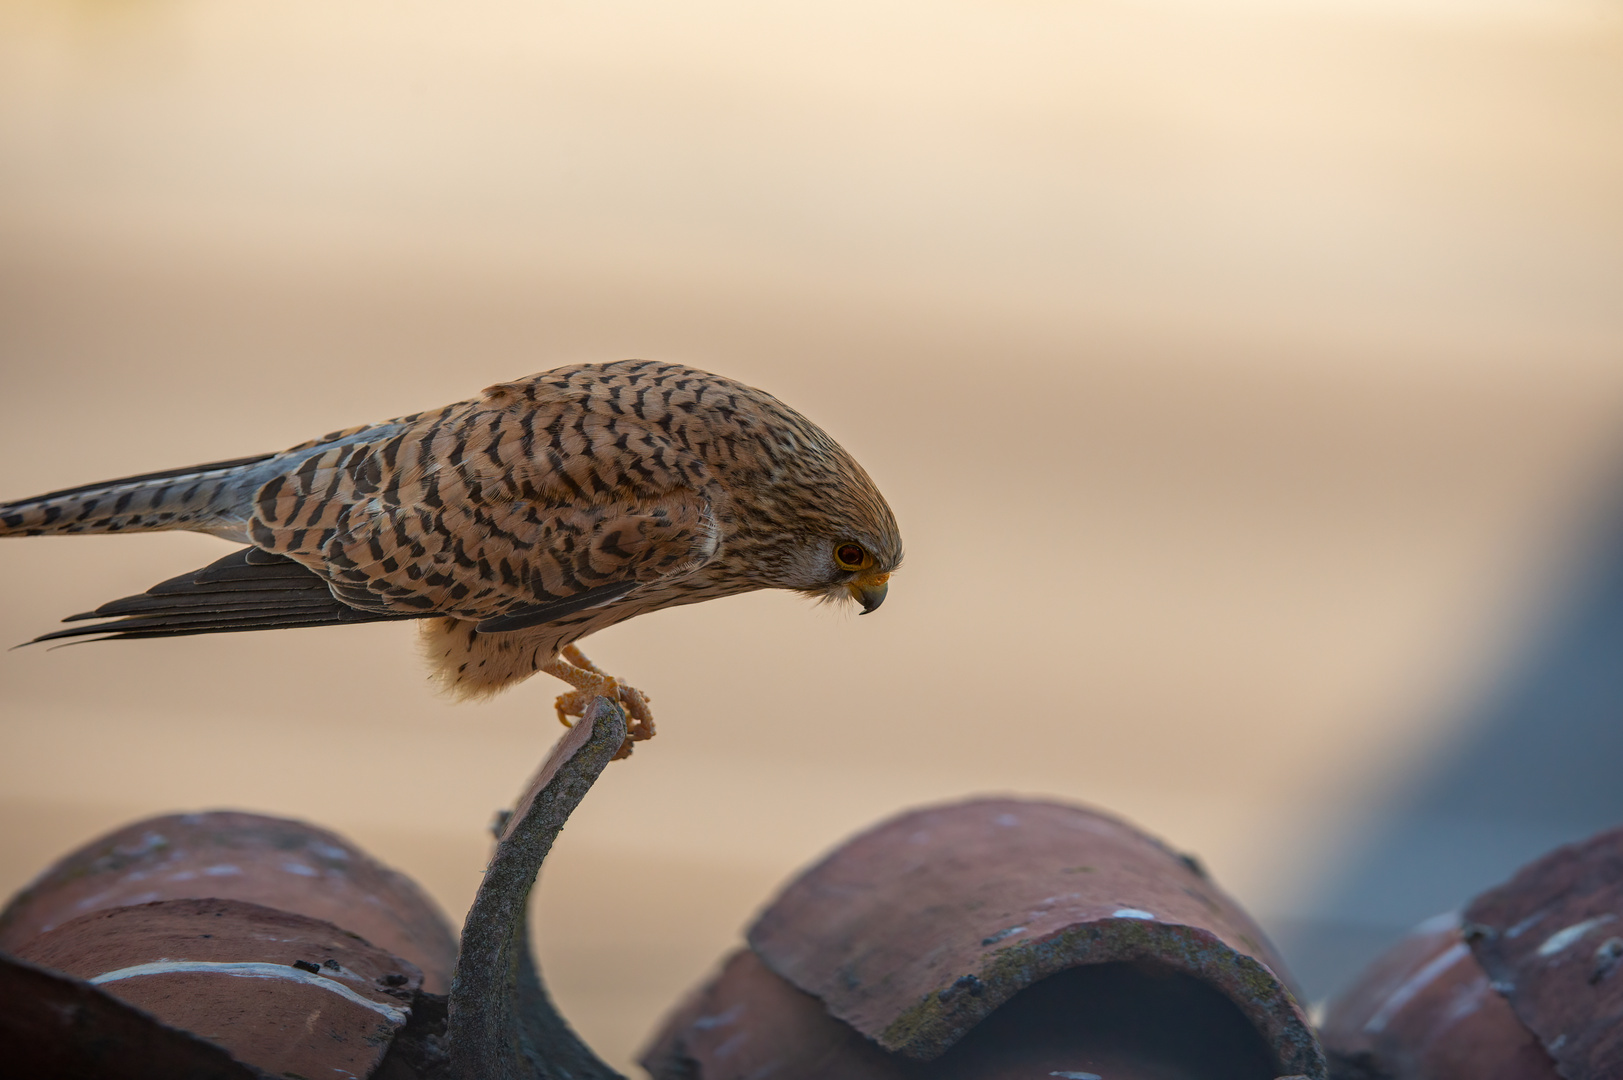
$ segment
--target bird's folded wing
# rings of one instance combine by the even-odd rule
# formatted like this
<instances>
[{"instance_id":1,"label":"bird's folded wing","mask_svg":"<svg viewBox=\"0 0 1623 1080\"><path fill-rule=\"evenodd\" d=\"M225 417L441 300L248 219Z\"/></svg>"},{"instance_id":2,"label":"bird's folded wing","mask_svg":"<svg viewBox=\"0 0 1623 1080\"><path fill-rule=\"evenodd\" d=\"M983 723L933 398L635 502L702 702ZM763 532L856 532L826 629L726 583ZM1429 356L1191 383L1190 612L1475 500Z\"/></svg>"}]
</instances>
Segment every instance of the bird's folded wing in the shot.
<instances>
[{"instance_id":1,"label":"bird's folded wing","mask_svg":"<svg viewBox=\"0 0 1623 1080\"><path fill-rule=\"evenodd\" d=\"M716 552L718 532L707 470L695 456L673 445L659 431L626 428L619 445L591 447L553 422L539 429L536 408L473 400L396 422L376 440L351 439L302 460L297 468L267 481L256 493L247 531L256 547L291 557L328 581L337 599L358 609L404 615L449 615L494 627L522 628L618 599L636 587L696 569Z\"/></svg>"},{"instance_id":2,"label":"bird's folded wing","mask_svg":"<svg viewBox=\"0 0 1623 1080\"><path fill-rule=\"evenodd\" d=\"M254 541L309 566L329 582L336 597L357 609L407 615L448 615L477 622L488 633L535 625L621 598L636 587L693 571L714 555L718 529L708 498L682 487L651 498L626 497L582 502L560 500L444 501L429 506L420 501L343 500L320 511L315 522L280 519L304 497L294 491L269 504L261 500Z\"/></svg>"}]
</instances>

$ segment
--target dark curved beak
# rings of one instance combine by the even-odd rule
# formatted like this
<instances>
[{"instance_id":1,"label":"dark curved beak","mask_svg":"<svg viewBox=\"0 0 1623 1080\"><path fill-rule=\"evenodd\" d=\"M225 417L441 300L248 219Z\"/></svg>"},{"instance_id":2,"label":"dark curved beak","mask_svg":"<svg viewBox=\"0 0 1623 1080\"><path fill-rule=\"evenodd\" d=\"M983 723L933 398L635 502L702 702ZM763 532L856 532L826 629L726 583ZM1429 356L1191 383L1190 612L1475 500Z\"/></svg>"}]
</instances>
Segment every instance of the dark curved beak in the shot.
<instances>
[{"instance_id":1,"label":"dark curved beak","mask_svg":"<svg viewBox=\"0 0 1623 1080\"><path fill-rule=\"evenodd\" d=\"M884 601L888 590L888 583L883 580L877 583L864 585L854 581L850 586L851 595L861 604L863 610L860 614L868 614L878 609Z\"/></svg>"}]
</instances>

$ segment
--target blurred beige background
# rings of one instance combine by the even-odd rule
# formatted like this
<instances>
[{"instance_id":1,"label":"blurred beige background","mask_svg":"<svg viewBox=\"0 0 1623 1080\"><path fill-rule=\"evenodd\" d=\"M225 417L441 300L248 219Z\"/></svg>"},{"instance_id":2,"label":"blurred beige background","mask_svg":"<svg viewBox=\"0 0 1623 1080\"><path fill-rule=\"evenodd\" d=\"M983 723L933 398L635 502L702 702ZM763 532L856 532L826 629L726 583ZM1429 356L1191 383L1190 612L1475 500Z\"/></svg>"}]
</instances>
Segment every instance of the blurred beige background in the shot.
<instances>
[{"instance_id":1,"label":"blurred beige background","mask_svg":"<svg viewBox=\"0 0 1623 1080\"><path fill-rule=\"evenodd\" d=\"M1266 919L1287 919L1389 793L1450 749L1452 707L1489 679L1580 541L1580 524L1623 452L1623 13L1615 4L1535 0L1129 0L857 4L270 2L0 0L0 497L280 448L326 430L466 398L487 384L567 362L641 356L691 362L768 388L819 421L865 463L898 511L909 553L882 613L859 620L772 594L650 615L591 641L591 656L653 694L661 735L609 773L562 838L539 893L543 962L567 1015L622 1068L663 1009L725 950L778 881L854 829L902 807L979 791L1046 793L1111 808L1204 857L1220 881ZM300 816L338 829L423 881L458 921L480 877L487 824L558 733L544 676L485 706L451 706L428 689L408 625L0 652L0 890L10 893L65 849L133 816L220 805ZM207 537L154 535L7 541L0 567L0 640L8 644L224 553Z\"/></svg>"}]
</instances>

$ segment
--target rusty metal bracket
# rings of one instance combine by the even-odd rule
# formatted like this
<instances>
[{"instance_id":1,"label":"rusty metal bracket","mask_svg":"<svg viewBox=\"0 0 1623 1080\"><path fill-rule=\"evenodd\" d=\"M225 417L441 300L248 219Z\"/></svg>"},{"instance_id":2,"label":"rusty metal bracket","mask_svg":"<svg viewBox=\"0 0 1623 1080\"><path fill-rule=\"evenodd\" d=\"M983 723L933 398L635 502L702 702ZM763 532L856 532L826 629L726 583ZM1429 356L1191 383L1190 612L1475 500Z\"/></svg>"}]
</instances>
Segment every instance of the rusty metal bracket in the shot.
<instances>
[{"instance_id":1,"label":"rusty metal bracket","mask_svg":"<svg viewBox=\"0 0 1623 1080\"><path fill-rule=\"evenodd\" d=\"M446 1040L452 1075L460 1080L625 1080L579 1038L552 1004L532 955L527 926L528 897L544 861L562 827L621 746L626 734L626 717L617 705L600 696L540 766L512 813L499 823L498 844L464 925L460 955L450 993Z\"/></svg>"}]
</instances>

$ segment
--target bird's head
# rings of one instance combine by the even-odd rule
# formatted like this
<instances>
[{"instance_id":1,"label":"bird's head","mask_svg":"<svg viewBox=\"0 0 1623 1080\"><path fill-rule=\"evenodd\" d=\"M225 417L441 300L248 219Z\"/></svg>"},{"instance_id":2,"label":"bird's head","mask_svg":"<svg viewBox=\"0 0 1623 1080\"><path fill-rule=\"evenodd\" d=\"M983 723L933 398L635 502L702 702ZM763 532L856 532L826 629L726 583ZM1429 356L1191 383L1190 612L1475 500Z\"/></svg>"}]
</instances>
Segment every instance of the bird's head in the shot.
<instances>
[{"instance_id":1,"label":"bird's head","mask_svg":"<svg viewBox=\"0 0 1623 1080\"><path fill-rule=\"evenodd\" d=\"M866 472L841 449L828 470L802 491L796 526L785 567L789 587L821 602L858 603L864 615L877 609L885 599L890 578L902 562L902 543L894 515Z\"/></svg>"},{"instance_id":2,"label":"bird's head","mask_svg":"<svg viewBox=\"0 0 1623 1080\"><path fill-rule=\"evenodd\" d=\"M743 425L737 447L730 440L723 455L714 443L711 463L730 491L726 553L716 571L730 584L745 580L748 588L780 588L796 591L820 602L859 603L864 614L876 610L885 599L889 578L902 562L902 545L895 517L869 475L844 448L809 420L766 392L732 383L731 392L753 404L752 424Z\"/></svg>"}]
</instances>

